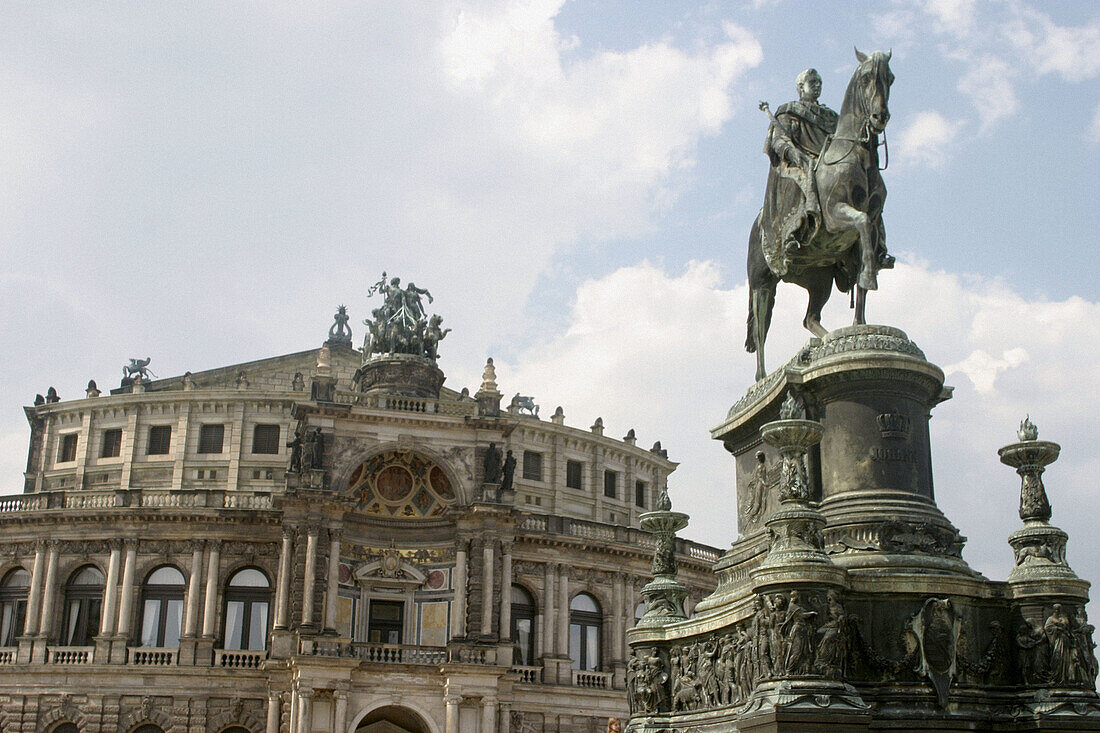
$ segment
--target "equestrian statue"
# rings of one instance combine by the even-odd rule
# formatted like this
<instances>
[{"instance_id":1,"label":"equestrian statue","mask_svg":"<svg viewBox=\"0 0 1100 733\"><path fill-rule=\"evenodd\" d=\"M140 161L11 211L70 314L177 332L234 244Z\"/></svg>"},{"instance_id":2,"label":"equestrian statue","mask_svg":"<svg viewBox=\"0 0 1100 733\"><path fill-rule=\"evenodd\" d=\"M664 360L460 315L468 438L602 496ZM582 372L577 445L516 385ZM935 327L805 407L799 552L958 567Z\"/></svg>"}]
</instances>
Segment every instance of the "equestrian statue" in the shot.
<instances>
[{"instance_id":1,"label":"equestrian statue","mask_svg":"<svg viewBox=\"0 0 1100 733\"><path fill-rule=\"evenodd\" d=\"M765 377L764 347L779 280L796 284L808 290L809 300L803 326L818 337L828 332L820 323L821 312L835 285L840 291L851 293L855 324L864 324L866 291L877 289L877 272L894 266L894 258L887 253L882 213L886 192L880 173L878 146L889 119L888 100L894 77L889 68L890 53L876 52L866 55L856 49L857 67L847 87L840 114L817 102L822 79L815 69L807 69L796 79L800 99L780 106L773 117L766 102L759 104L771 120L764 151L771 161L764 204L750 231L747 268L750 293L746 349L757 356L756 380Z\"/></svg>"}]
</instances>

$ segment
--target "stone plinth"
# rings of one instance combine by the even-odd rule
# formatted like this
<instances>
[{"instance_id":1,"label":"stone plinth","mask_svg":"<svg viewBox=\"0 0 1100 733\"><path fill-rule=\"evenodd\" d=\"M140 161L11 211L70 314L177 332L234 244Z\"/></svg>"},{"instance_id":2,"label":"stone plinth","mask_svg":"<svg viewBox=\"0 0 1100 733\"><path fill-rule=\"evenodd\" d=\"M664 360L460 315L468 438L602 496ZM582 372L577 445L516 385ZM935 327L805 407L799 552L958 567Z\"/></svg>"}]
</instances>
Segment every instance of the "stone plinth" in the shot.
<instances>
[{"instance_id":1,"label":"stone plinth","mask_svg":"<svg viewBox=\"0 0 1100 733\"><path fill-rule=\"evenodd\" d=\"M739 500L738 525L742 538L764 530L767 517L774 508L783 461L777 450L762 440L761 428L777 418L781 400L789 388L798 388L823 430L819 445L807 450L808 498L826 518L825 548L838 564L850 570L897 569L899 563L920 571L952 572L971 577L976 574L960 559L965 540L934 504L928 424L932 408L950 396L941 369L927 361L919 348L899 329L883 326L855 326L836 330L822 339L812 339L789 363L757 384L730 409L727 419L711 432L735 457Z\"/></svg>"},{"instance_id":2,"label":"stone plinth","mask_svg":"<svg viewBox=\"0 0 1100 733\"><path fill-rule=\"evenodd\" d=\"M373 356L367 359L356 373L354 379L356 389L365 394L377 394L438 399L445 377L434 361L428 358L406 354L386 354Z\"/></svg>"}]
</instances>

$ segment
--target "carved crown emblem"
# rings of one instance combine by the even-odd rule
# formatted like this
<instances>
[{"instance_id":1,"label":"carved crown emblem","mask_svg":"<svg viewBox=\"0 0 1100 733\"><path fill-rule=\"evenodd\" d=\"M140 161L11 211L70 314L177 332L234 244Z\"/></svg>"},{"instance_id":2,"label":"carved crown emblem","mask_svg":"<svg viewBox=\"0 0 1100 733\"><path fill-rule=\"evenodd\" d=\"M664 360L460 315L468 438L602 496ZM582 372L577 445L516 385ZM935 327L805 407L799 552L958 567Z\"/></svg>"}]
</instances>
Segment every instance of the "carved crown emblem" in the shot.
<instances>
[{"instance_id":1,"label":"carved crown emblem","mask_svg":"<svg viewBox=\"0 0 1100 733\"><path fill-rule=\"evenodd\" d=\"M894 412L888 412L879 415L875 418L881 432L881 436L885 439L908 439L910 432L910 419L906 416L900 413Z\"/></svg>"}]
</instances>

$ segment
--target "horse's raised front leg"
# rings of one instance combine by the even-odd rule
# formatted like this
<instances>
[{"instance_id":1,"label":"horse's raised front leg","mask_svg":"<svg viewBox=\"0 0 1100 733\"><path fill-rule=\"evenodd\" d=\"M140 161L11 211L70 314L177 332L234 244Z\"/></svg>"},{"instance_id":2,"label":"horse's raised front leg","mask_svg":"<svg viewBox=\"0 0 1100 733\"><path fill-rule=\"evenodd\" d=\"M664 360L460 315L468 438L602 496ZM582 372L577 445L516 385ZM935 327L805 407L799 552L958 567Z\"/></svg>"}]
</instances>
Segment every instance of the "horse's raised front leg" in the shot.
<instances>
[{"instance_id":1,"label":"horse's raised front leg","mask_svg":"<svg viewBox=\"0 0 1100 733\"><path fill-rule=\"evenodd\" d=\"M866 297L867 290L856 284L854 308L855 313L853 325L864 325L866 321L865 313Z\"/></svg>"},{"instance_id":2,"label":"horse's raised front leg","mask_svg":"<svg viewBox=\"0 0 1100 733\"><path fill-rule=\"evenodd\" d=\"M843 228L853 228L857 230L860 242L860 259L861 265L858 280L858 285L866 290L877 290L877 272L875 260L874 243L871 234L870 220L867 214L846 203L838 202L834 206L831 212L832 219Z\"/></svg>"}]
</instances>

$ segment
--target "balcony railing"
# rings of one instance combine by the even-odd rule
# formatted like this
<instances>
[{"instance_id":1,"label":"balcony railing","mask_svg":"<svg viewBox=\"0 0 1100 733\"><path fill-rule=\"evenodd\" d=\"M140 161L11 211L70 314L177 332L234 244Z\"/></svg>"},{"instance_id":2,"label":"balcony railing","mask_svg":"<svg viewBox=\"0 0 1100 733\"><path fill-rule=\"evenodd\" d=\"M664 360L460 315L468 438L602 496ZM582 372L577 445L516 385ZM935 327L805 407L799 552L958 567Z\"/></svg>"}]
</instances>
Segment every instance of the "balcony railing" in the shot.
<instances>
[{"instance_id":1,"label":"balcony railing","mask_svg":"<svg viewBox=\"0 0 1100 733\"><path fill-rule=\"evenodd\" d=\"M530 684L539 684L542 680L542 668L533 666L514 666L509 670L520 677L518 682Z\"/></svg>"},{"instance_id":2,"label":"balcony railing","mask_svg":"<svg viewBox=\"0 0 1100 733\"><path fill-rule=\"evenodd\" d=\"M446 663L448 659L448 650L443 647L369 643L357 642L352 644L355 656L366 662L372 663L391 664L437 665Z\"/></svg>"},{"instance_id":3,"label":"balcony railing","mask_svg":"<svg viewBox=\"0 0 1100 733\"><path fill-rule=\"evenodd\" d=\"M214 649L214 666L219 667L237 669L258 669L267 656L267 650L234 650Z\"/></svg>"},{"instance_id":4,"label":"balcony railing","mask_svg":"<svg viewBox=\"0 0 1100 733\"><path fill-rule=\"evenodd\" d=\"M134 647L128 647L128 663L137 666L176 666L178 657L178 648Z\"/></svg>"},{"instance_id":5,"label":"balcony railing","mask_svg":"<svg viewBox=\"0 0 1100 733\"><path fill-rule=\"evenodd\" d=\"M617 542L640 547L650 552L655 546L655 538L649 533L632 527L608 524L569 517L549 515L531 515L526 518L520 526L521 530L528 532L560 534L590 540ZM677 554L699 561L714 563L721 557L721 550L678 538L675 541Z\"/></svg>"},{"instance_id":6,"label":"balcony railing","mask_svg":"<svg viewBox=\"0 0 1100 733\"><path fill-rule=\"evenodd\" d=\"M612 685L612 674L607 672L584 671L580 670L572 670L572 681L574 686L579 687L599 689L611 689Z\"/></svg>"},{"instance_id":7,"label":"balcony railing","mask_svg":"<svg viewBox=\"0 0 1100 733\"><path fill-rule=\"evenodd\" d=\"M74 489L54 490L22 495L0 496L0 514L35 511L78 510L135 507L156 509L161 508L206 508L259 510L272 509L274 505L271 493L242 490L207 489L187 489L180 491L170 491L163 488L132 488L107 491Z\"/></svg>"},{"instance_id":8,"label":"balcony railing","mask_svg":"<svg viewBox=\"0 0 1100 733\"><path fill-rule=\"evenodd\" d=\"M0 665L8 665L15 664L17 657L17 648L13 647L0 647Z\"/></svg>"},{"instance_id":9,"label":"balcony railing","mask_svg":"<svg viewBox=\"0 0 1100 733\"><path fill-rule=\"evenodd\" d=\"M380 395L370 395L348 390L336 390L334 401L340 404L345 404L376 409L461 417L477 415L477 403L473 401L454 401L415 397Z\"/></svg>"},{"instance_id":10,"label":"balcony railing","mask_svg":"<svg viewBox=\"0 0 1100 733\"><path fill-rule=\"evenodd\" d=\"M69 647L49 647L47 658L50 664L67 665L77 665L92 664L94 647L90 646L71 646Z\"/></svg>"}]
</instances>

